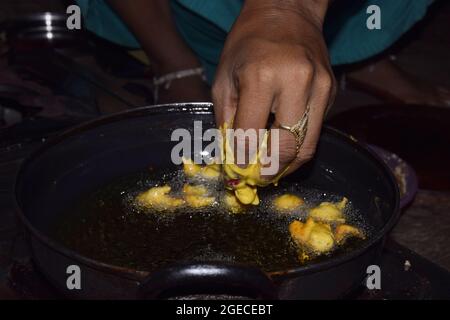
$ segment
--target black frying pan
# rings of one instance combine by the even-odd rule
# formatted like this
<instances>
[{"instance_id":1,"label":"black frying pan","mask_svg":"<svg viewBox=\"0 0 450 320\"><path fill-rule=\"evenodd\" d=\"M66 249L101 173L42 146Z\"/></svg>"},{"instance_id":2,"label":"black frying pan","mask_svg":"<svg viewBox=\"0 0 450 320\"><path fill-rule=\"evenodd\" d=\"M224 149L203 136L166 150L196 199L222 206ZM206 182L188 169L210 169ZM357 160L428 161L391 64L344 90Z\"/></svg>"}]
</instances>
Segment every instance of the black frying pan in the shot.
<instances>
[{"instance_id":1,"label":"black frying pan","mask_svg":"<svg viewBox=\"0 0 450 320\"><path fill-rule=\"evenodd\" d=\"M368 266L377 263L386 236L398 218L399 197L395 180L387 167L373 153L343 134L329 128L323 130L314 160L287 179L331 193L344 194L359 208L375 231L362 246L348 253L296 268L268 274L249 266L217 262L185 262L152 273L113 266L87 258L59 244L48 237L49 228L72 200L110 180L150 166L166 166L170 161L170 151L173 145L170 141L170 134L174 128L193 128L193 120L202 120L204 126L214 126L211 103L167 105L143 108L99 119L63 133L47 143L24 162L16 181L16 202L18 214L29 233L35 263L47 278L66 296L77 298L161 298L181 294L237 294L241 296L288 299L339 298L362 284ZM66 285L67 275L66 270L69 265L78 265L82 271L82 290L69 290Z\"/></svg>"}]
</instances>

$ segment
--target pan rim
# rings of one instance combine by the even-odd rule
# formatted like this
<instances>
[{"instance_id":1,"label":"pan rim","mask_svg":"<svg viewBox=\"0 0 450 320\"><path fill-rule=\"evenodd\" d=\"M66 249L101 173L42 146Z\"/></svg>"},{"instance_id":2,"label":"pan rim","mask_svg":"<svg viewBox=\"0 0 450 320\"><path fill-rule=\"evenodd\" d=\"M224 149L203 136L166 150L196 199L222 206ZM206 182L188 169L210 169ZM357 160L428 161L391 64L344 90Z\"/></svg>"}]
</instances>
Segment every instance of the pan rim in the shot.
<instances>
[{"instance_id":1,"label":"pan rim","mask_svg":"<svg viewBox=\"0 0 450 320\"><path fill-rule=\"evenodd\" d=\"M25 170L35 158L49 149L62 142L67 138L104 124L113 123L125 118L136 118L142 115L170 113L213 114L212 102L193 102L191 103L177 103L146 106L129 110L111 115L107 115L72 127L46 140L44 144L27 156L20 166L14 184L14 211L30 234L37 239L40 243L66 257L96 270L127 279L140 282L149 276L151 272L119 266L102 262L83 255L63 245L52 239L43 232L37 229L26 216L19 200L19 181ZM345 141L368 157L383 171L394 190L394 201L393 212L389 219L369 240L359 247L343 255L334 257L318 262L281 271L264 272L270 277L274 277L290 275L304 275L326 270L346 263L362 255L381 242L398 221L400 214L400 203L398 187L394 176L387 166L377 154L351 136L336 129L324 125L322 129Z\"/></svg>"}]
</instances>

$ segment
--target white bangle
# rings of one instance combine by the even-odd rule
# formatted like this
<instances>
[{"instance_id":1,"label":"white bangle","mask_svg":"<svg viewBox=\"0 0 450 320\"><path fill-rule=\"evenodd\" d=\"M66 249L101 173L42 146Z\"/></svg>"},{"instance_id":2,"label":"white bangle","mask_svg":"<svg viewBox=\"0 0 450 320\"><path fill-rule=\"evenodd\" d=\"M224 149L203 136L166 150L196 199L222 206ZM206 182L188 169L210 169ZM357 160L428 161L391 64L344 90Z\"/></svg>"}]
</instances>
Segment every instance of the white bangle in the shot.
<instances>
[{"instance_id":1,"label":"white bangle","mask_svg":"<svg viewBox=\"0 0 450 320\"><path fill-rule=\"evenodd\" d=\"M165 90L167 90L170 88L172 81L188 77L195 76L200 76L203 81L207 81L204 68L199 66L198 68L194 68L181 70L166 74L159 77L153 77L153 87L154 103L158 103L159 93L159 89L162 85Z\"/></svg>"}]
</instances>

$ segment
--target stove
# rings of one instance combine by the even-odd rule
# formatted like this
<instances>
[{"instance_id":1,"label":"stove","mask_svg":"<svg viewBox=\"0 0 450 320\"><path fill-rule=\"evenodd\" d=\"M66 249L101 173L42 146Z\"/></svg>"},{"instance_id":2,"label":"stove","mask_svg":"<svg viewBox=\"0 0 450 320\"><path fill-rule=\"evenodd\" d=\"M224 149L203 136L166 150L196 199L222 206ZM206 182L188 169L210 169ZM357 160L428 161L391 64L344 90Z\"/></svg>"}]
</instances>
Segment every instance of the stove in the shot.
<instances>
[{"instance_id":1,"label":"stove","mask_svg":"<svg viewBox=\"0 0 450 320\"><path fill-rule=\"evenodd\" d=\"M70 31L65 27L66 16L55 13L42 13L17 18L0 24L0 137L9 143L38 138L72 125L106 114L151 104L153 95L149 86L151 75L148 66L136 59L123 48L107 42L84 30ZM46 25L52 25L52 37L47 36Z\"/></svg>"}]
</instances>

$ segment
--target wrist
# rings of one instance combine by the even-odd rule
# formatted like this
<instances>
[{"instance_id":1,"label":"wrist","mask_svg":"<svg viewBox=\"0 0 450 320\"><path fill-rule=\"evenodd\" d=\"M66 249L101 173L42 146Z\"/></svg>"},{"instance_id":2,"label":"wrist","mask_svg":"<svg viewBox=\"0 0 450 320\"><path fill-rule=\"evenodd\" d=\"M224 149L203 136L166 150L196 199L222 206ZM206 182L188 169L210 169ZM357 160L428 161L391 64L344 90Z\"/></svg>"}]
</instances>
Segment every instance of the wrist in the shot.
<instances>
[{"instance_id":1,"label":"wrist","mask_svg":"<svg viewBox=\"0 0 450 320\"><path fill-rule=\"evenodd\" d=\"M190 55L181 55L174 57L168 55L162 59L156 60L158 59L150 59L150 61L153 61L152 69L153 73L157 76L161 76L167 74L180 71L181 70L191 69L195 68L202 67L201 63L195 55L188 54Z\"/></svg>"},{"instance_id":2,"label":"wrist","mask_svg":"<svg viewBox=\"0 0 450 320\"><path fill-rule=\"evenodd\" d=\"M275 0L246 0L242 11L249 11L260 10L269 11L271 10L281 12L279 13L286 12L297 13L303 17L308 18L313 20L322 27L325 16L328 8L332 1L333 0L287 0L283 1Z\"/></svg>"},{"instance_id":3,"label":"wrist","mask_svg":"<svg viewBox=\"0 0 450 320\"><path fill-rule=\"evenodd\" d=\"M198 68L203 66L197 61L192 61L194 62L178 63L159 64L155 66L153 71L156 76L161 76L172 73L178 72L182 70L193 69Z\"/></svg>"},{"instance_id":4,"label":"wrist","mask_svg":"<svg viewBox=\"0 0 450 320\"><path fill-rule=\"evenodd\" d=\"M172 84L176 84L180 82L186 82L185 79L188 79L188 83L190 83L190 86L197 84L201 82L203 87L207 81L203 67L197 67L195 68L191 68L179 70L160 75L159 77L153 77L153 99L156 104L159 101L161 88L165 91L169 90L172 86Z\"/></svg>"}]
</instances>

